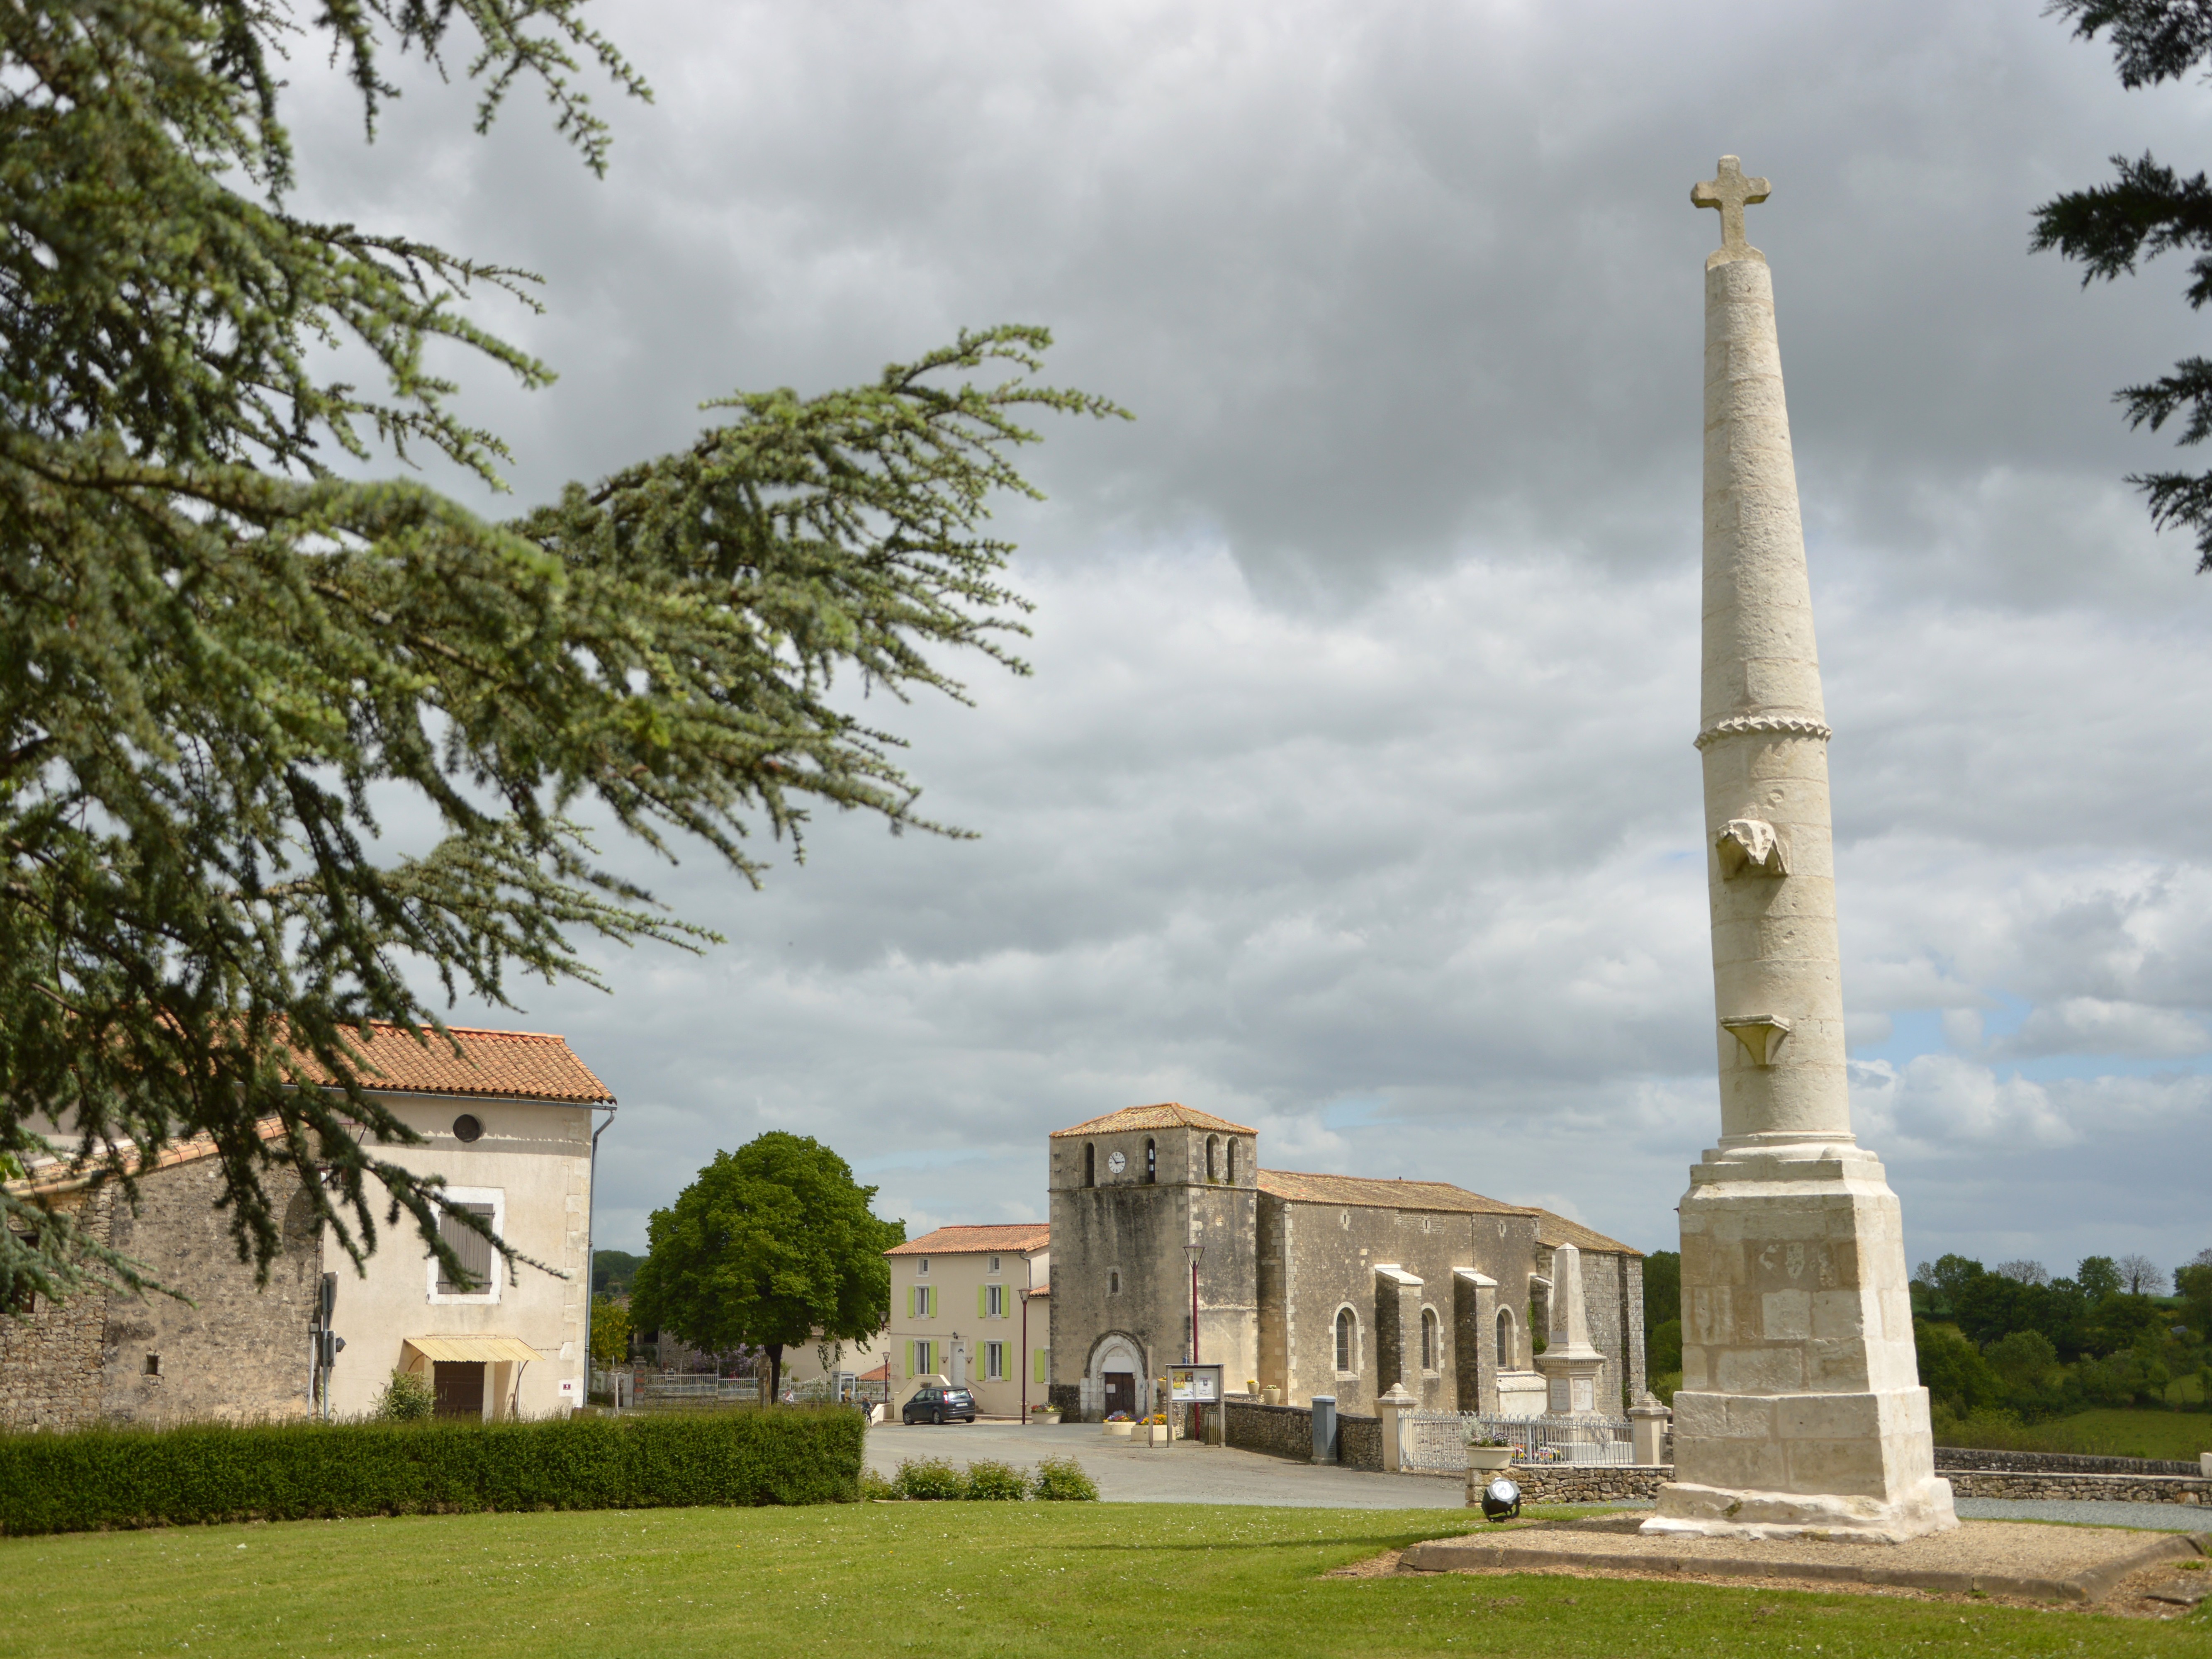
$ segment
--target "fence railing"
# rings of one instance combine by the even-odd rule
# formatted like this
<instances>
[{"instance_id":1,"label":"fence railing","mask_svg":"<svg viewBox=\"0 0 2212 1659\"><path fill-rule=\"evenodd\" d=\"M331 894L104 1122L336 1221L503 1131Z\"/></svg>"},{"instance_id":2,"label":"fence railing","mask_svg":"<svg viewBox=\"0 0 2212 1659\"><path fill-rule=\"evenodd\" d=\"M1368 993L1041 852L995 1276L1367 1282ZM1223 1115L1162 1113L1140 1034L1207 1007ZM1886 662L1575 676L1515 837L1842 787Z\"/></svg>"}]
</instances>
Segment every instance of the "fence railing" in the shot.
<instances>
[{"instance_id":1,"label":"fence railing","mask_svg":"<svg viewBox=\"0 0 2212 1659\"><path fill-rule=\"evenodd\" d=\"M1471 1441L1499 1441L1514 1447L1516 1462L1626 1465L1632 1462L1632 1425L1628 1419L1559 1414L1532 1418L1506 1418L1478 1413L1413 1412L1406 1415L1406 1462L1410 1468L1447 1472L1465 1470Z\"/></svg>"}]
</instances>

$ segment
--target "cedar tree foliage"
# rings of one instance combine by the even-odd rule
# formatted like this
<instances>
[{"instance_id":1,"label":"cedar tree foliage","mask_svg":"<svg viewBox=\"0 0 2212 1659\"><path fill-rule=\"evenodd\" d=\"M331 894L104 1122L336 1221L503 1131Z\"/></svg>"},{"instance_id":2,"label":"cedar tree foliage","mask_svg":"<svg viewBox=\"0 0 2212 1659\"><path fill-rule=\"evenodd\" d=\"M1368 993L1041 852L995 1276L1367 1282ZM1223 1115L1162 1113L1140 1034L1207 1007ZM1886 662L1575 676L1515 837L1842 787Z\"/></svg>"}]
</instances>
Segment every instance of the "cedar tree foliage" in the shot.
<instances>
[{"instance_id":1,"label":"cedar tree foliage","mask_svg":"<svg viewBox=\"0 0 2212 1659\"><path fill-rule=\"evenodd\" d=\"M2113 183L2060 195L2036 209L2032 251L2055 250L2084 266L2083 283L2135 273L2136 260L2176 251L2194 252L2185 297L2193 310L2212 301L2212 185L2203 171L2185 179L2147 153L2137 161L2115 155ZM2087 40L2109 29L2121 82L2130 89L2180 78L2212 52L2212 0L2053 0L2047 10L2071 21L2075 36ZM2177 414L2184 415L2178 443L2194 446L2212 434L2212 361L2192 356L2176 363L2171 374L2115 392L2130 427L2159 430ZM2212 473L2160 472L2130 475L2128 481L2145 491L2154 525L2186 526L2196 532L2200 571L2212 571Z\"/></svg>"},{"instance_id":2,"label":"cedar tree foliage","mask_svg":"<svg viewBox=\"0 0 2212 1659\"><path fill-rule=\"evenodd\" d=\"M648 1218L648 1254L636 1277L630 1312L635 1328L669 1330L690 1346L714 1353L749 1346L765 1349L770 1362L768 1399L776 1398L783 1348L821 1339L856 1343L863 1352L885 1325L890 1305L890 1270L884 1253L906 1238L903 1222L879 1220L869 1207L878 1189L858 1185L842 1158L811 1138L772 1130L732 1152L719 1152L671 1206Z\"/></svg>"},{"instance_id":3,"label":"cedar tree foliage","mask_svg":"<svg viewBox=\"0 0 2212 1659\"><path fill-rule=\"evenodd\" d=\"M668 857L688 838L757 880L749 836L793 840L818 802L927 829L890 734L858 723L830 695L839 669L864 689L963 695L943 657L964 647L1014 671L1023 600L1000 582L1008 547L983 531L994 491L1033 492L1010 464L1024 410L1120 415L1105 400L1028 382L1049 337L1033 327L976 332L853 391L736 394L689 449L631 465L506 523L490 522L415 481L359 481L374 458L435 451L496 486L501 443L457 419L425 349L465 348L534 387L550 371L470 319L465 304L491 289L535 305L531 274L289 210L295 161L279 112L284 51L325 48L349 72L372 136L396 106L379 64L468 45L481 131L517 82L535 82L587 167L605 170L609 133L574 82L585 64L638 97L645 83L565 0L0 0L0 1170L59 1146L129 1197L137 1160L185 1136L212 1138L236 1249L264 1272L281 1238L268 1177L297 1170L331 1237L359 1263L403 1213L438 1254L437 1186L381 1154L416 1137L378 1100L359 1036L372 1019L449 1043L428 987L504 1004L514 976L593 978L573 937L701 947L710 939L601 866L585 824L615 826ZM0 1195L0 1303L66 1293L90 1275L143 1286L147 1271L18 1191ZM394 846L377 817L401 808L433 831ZM373 366L368 387L329 377L331 347Z\"/></svg>"}]
</instances>

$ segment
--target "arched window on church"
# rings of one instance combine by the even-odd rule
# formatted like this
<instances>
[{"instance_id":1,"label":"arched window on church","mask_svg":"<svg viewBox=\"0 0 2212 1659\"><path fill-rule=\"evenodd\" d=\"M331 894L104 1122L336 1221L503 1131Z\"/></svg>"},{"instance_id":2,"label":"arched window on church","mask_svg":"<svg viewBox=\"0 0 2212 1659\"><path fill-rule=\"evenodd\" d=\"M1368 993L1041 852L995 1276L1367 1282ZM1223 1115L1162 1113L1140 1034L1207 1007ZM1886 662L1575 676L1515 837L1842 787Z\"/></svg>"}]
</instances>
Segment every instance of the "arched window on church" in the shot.
<instances>
[{"instance_id":1,"label":"arched window on church","mask_svg":"<svg viewBox=\"0 0 2212 1659\"><path fill-rule=\"evenodd\" d=\"M1156 1182L1158 1164L1156 1142L1151 1139L1147 1139L1145 1150L1146 1164L1144 1180L1147 1183Z\"/></svg>"},{"instance_id":2,"label":"arched window on church","mask_svg":"<svg viewBox=\"0 0 2212 1659\"><path fill-rule=\"evenodd\" d=\"M1435 1310L1424 1308L1421 1317L1421 1367L1425 1371L1440 1370L1441 1360L1438 1322Z\"/></svg>"},{"instance_id":3,"label":"arched window on church","mask_svg":"<svg viewBox=\"0 0 2212 1659\"><path fill-rule=\"evenodd\" d=\"M1496 1321L1496 1364L1499 1369L1511 1369L1515 1366L1516 1356L1512 1315L1509 1309L1499 1309Z\"/></svg>"},{"instance_id":4,"label":"arched window on church","mask_svg":"<svg viewBox=\"0 0 2212 1659\"><path fill-rule=\"evenodd\" d=\"M1355 1349L1355 1316L1350 1308L1343 1308L1337 1314L1335 1331L1335 1370L1340 1373L1348 1373L1354 1370Z\"/></svg>"},{"instance_id":5,"label":"arched window on church","mask_svg":"<svg viewBox=\"0 0 2212 1659\"><path fill-rule=\"evenodd\" d=\"M1095 1145L1086 1143L1084 1151L1084 1174L1083 1185L1086 1188L1093 1188L1096 1184L1096 1152Z\"/></svg>"},{"instance_id":6,"label":"arched window on church","mask_svg":"<svg viewBox=\"0 0 2212 1659\"><path fill-rule=\"evenodd\" d=\"M1218 1162L1219 1139L1218 1136L1209 1135L1206 1141L1206 1178L1209 1183L1218 1183L1219 1177Z\"/></svg>"},{"instance_id":7,"label":"arched window on church","mask_svg":"<svg viewBox=\"0 0 2212 1659\"><path fill-rule=\"evenodd\" d=\"M1226 1157L1226 1177L1229 1184L1235 1185L1237 1179L1236 1143L1232 1138L1227 1144Z\"/></svg>"}]
</instances>

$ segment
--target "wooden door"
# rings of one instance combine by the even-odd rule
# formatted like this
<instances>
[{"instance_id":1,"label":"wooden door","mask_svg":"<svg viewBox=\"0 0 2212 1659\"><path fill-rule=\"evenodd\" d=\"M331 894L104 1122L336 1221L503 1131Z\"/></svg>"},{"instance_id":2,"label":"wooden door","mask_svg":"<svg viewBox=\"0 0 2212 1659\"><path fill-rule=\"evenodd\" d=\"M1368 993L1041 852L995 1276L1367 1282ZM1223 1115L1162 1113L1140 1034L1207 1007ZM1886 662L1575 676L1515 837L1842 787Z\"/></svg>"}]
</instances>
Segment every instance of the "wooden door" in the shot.
<instances>
[{"instance_id":1,"label":"wooden door","mask_svg":"<svg viewBox=\"0 0 2212 1659\"><path fill-rule=\"evenodd\" d=\"M481 1362L435 1362L433 1368L436 1416L480 1419L483 1414L486 1364Z\"/></svg>"},{"instance_id":2,"label":"wooden door","mask_svg":"<svg viewBox=\"0 0 2212 1659\"><path fill-rule=\"evenodd\" d=\"M1133 1417L1137 1411L1134 1373L1117 1371L1103 1373L1105 1410L1109 1414L1120 1412Z\"/></svg>"}]
</instances>

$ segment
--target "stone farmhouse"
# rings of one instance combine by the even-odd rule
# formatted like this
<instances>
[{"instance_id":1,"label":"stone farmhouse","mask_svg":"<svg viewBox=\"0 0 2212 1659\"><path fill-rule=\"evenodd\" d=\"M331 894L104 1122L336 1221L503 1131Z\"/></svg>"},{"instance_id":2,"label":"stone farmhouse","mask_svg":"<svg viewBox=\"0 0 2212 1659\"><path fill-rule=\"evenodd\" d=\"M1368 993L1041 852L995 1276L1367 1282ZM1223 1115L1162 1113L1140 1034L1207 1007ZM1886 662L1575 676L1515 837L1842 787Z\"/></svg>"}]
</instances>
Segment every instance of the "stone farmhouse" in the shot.
<instances>
[{"instance_id":1,"label":"stone farmhouse","mask_svg":"<svg viewBox=\"0 0 2212 1659\"><path fill-rule=\"evenodd\" d=\"M1343 1412L1366 1413L1395 1383L1427 1408L1527 1416L1570 1408L1616 1414L1644 1391L1641 1253L1544 1209L1506 1204L1444 1182L1289 1173L1260 1169L1255 1131L1177 1103L1127 1108L1048 1136L1053 1274L1049 1370L1052 1403L1087 1419L1139 1407L1146 1379L1190 1357L1194 1297L1189 1246L1195 1245L1197 1360L1223 1364L1225 1391L1275 1388L1286 1405L1332 1395ZM1530 1333L1551 1330L1554 1254L1570 1244L1562 1268L1577 1257L1593 1358L1548 1379Z\"/></svg>"},{"instance_id":2,"label":"stone farmhouse","mask_svg":"<svg viewBox=\"0 0 2212 1659\"><path fill-rule=\"evenodd\" d=\"M426 1139L422 1146L386 1147L385 1156L417 1172L444 1176L448 1204L483 1213L517 1250L568 1275L510 1267L480 1238L448 1222L447 1231L470 1275L453 1282L415 1237L410 1221L384 1230L362 1274L319 1231L296 1174L272 1172L270 1196L283 1218L283 1248L262 1290L226 1232L212 1145L202 1139L173 1146L137 1170L137 1211L60 1156L34 1163L16 1187L54 1210L88 1211L96 1231L191 1301L90 1288L59 1304L40 1299L0 1322L0 1427L66 1427L87 1424L282 1419L316 1410L311 1333L324 1274L337 1275L331 1328L346 1344L328 1376L327 1407L338 1417L366 1413L396 1369L432 1382L441 1415L542 1416L582 1401L594 1109L614 1108L613 1097L558 1036L454 1028L464 1054L380 1026L363 1046L382 1102Z\"/></svg>"}]
</instances>

